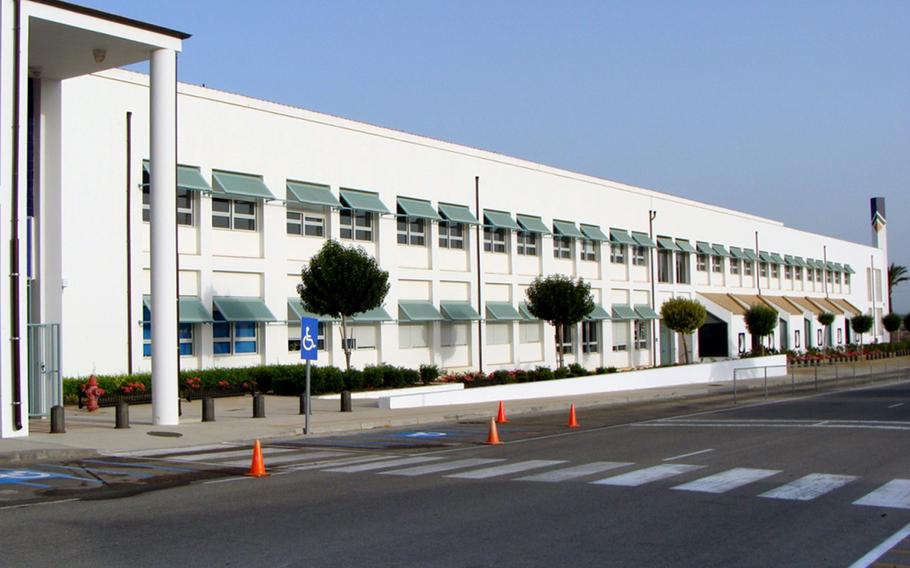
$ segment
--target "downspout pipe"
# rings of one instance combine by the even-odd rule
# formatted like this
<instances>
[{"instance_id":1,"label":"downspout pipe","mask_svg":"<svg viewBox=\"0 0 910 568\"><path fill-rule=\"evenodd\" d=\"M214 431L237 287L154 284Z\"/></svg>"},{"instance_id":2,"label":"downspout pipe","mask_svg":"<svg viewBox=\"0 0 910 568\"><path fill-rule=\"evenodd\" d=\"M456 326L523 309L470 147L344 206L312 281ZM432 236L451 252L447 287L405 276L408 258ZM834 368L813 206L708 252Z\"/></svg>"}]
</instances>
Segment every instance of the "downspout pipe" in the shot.
<instances>
[{"instance_id":1,"label":"downspout pipe","mask_svg":"<svg viewBox=\"0 0 910 568\"><path fill-rule=\"evenodd\" d=\"M477 227L476 250L477 278L477 290L478 312L483 315L485 311L482 301L482 275L481 256L483 233L483 216L480 207L480 187L479 176L475 176L475 208L478 220L481 222ZM478 371L483 373L483 340L482 336L483 322L483 316L477 322L478 358Z\"/></svg>"},{"instance_id":2,"label":"downspout pipe","mask_svg":"<svg viewBox=\"0 0 910 568\"><path fill-rule=\"evenodd\" d=\"M126 230L126 272L127 294L126 300L127 304L127 358L129 375L133 375L133 335L132 288L132 249L131 210L132 179L131 174L132 144L132 111L126 111L126 196L125 200Z\"/></svg>"},{"instance_id":3,"label":"downspout pipe","mask_svg":"<svg viewBox=\"0 0 910 568\"><path fill-rule=\"evenodd\" d=\"M20 297L19 215L20 151L20 124L21 20L21 4L19 0L14 1L14 16L12 102L12 141L11 145L12 163L11 173L10 252L10 300L11 304L10 331L10 356L14 429L18 431L23 429L21 378Z\"/></svg>"},{"instance_id":4,"label":"downspout pipe","mask_svg":"<svg viewBox=\"0 0 910 568\"><path fill-rule=\"evenodd\" d=\"M659 256L655 249L652 249L649 254L650 258L651 302L651 308L656 311L656 294L655 271L655 260ZM651 367L656 366L657 356L657 338L659 326L659 320L654 320L651 324ZM657 210L649 210L649 235L652 241L654 241L654 221L657 216Z\"/></svg>"}]
</instances>

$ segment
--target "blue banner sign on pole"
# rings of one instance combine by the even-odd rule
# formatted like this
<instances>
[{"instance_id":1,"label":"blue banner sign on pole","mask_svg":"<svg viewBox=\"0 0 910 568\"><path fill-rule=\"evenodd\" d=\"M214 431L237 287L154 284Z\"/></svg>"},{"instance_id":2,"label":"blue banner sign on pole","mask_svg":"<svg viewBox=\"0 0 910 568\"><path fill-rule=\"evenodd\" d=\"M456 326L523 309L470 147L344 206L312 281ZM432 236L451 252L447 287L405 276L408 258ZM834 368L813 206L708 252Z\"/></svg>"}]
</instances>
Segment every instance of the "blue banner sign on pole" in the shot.
<instances>
[{"instance_id":1,"label":"blue banner sign on pole","mask_svg":"<svg viewBox=\"0 0 910 568\"><path fill-rule=\"evenodd\" d=\"M302 360L314 361L317 360L318 319L314 318L309 318L305 317L301 319L301 347L300 352Z\"/></svg>"}]
</instances>

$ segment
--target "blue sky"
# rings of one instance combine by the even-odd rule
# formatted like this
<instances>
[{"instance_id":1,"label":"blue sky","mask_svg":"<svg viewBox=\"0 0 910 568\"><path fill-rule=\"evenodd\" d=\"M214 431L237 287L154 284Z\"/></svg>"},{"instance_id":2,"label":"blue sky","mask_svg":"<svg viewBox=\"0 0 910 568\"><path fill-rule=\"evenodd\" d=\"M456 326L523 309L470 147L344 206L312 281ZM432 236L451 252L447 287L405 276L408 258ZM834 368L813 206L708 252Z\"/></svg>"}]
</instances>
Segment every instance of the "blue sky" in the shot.
<instances>
[{"instance_id":1,"label":"blue sky","mask_svg":"<svg viewBox=\"0 0 910 568\"><path fill-rule=\"evenodd\" d=\"M81 0L86 5L193 33L180 58L179 79L464 144L771 217L796 227L864 243L870 242L868 199L874 195L887 198L891 261L910 266L908 215L910 207L910 133L910 1L581 1L317 1L263 0L252 2L136 0ZM895 310L910 312L910 282L895 290Z\"/></svg>"}]
</instances>

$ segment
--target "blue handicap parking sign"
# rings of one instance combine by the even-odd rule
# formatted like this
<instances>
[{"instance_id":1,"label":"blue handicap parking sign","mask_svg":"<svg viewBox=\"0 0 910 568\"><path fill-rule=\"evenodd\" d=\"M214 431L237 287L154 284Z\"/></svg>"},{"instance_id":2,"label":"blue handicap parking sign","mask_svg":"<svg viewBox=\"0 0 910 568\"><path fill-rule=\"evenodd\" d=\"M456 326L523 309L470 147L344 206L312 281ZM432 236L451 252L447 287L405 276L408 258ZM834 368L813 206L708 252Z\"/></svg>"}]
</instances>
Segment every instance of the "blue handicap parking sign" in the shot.
<instances>
[{"instance_id":1,"label":"blue handicap parking sign","mask_svg":"<svg viewBox=\"0 0 910 568\"><path fill-rule=\"evenodd\" d=\"M317 360L317 355L318 319L303 317L301 320L301 359L314 361Z\"/></svg>"}]
</instances>

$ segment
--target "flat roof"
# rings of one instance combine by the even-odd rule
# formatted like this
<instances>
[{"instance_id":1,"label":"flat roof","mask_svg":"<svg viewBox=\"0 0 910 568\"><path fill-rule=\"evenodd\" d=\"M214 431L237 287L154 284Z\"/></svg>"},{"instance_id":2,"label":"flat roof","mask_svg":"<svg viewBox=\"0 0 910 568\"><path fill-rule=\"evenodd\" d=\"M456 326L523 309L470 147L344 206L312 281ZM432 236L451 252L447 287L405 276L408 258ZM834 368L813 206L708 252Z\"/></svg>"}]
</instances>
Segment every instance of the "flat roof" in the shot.
<instances>
[{"instance_id":1,"label":"flat roof","mask_svg":"<svg viewBox=\"0 0 910 568\"><path fill-rule=\"evenodd\" d=\"M35 3L49 6L76 13L156 33L176 38L182 40L188 39L192 35L187 33L129 18L87 7L71 3L58 0L29 0Z\"/></svg>"}]
</instances>

